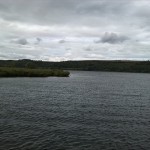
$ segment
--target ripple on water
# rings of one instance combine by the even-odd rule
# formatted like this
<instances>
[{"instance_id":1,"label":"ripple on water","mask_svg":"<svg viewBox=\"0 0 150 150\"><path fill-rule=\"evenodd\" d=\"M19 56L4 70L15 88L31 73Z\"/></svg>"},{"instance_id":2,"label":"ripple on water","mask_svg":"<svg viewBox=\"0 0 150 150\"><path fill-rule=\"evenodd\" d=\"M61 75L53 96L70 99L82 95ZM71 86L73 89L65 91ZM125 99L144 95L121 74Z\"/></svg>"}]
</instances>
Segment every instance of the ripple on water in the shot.
<instances>
[{"instance_id":1,"label":"ripple on water","mask_svg":"<svg viewBox=\"0 0 150 150\"><path fill-rule=\"evenodd\" d=\"M149 120L150 112L150 95L149 91L150 85L150 78L149 74L120 73L98 72L77 72L73 71L70 78L6 78L0 79L0 150L14 150L18 149L25 150L29 149L36 150L46 149L61 150L96 150L103 149L108 150L112 149L139 150L143 149L148 150L150 149L150 118Z\"/></svg>"}]
</instances>

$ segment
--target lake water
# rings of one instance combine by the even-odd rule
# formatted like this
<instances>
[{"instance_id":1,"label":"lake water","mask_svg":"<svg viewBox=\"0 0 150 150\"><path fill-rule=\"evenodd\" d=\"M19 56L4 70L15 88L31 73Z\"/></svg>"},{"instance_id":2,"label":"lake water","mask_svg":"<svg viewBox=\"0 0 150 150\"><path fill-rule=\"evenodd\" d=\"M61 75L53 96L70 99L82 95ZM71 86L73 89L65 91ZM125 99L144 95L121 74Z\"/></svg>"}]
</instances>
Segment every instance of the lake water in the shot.
<instances>
[{"instance_id":1,"label":"lake water","mask_svg":"<svg viewBox=\"0 0 150 150\"><path fill-rule=\"evenodd\" d=\"M93 72L72 71L70 78L58 78L54 77L46 78L1 78L0 81L0 150L79 150L146 150L150 150L150 74L126 73Z\"/></svg>"}]
</instances>

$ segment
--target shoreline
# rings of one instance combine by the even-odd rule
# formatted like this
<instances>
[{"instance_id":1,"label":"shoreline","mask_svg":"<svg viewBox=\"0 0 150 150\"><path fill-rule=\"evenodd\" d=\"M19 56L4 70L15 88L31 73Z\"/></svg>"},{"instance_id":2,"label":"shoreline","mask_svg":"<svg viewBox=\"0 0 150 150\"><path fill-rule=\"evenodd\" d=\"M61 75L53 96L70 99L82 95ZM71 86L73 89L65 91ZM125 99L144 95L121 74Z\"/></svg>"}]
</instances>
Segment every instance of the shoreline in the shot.
<instances>
[{"instance_id":1,"label":"shoreline","mask_svg":"<svg viewBox=\"0 0 150 150\"><path fill-rule=\"evenodd\" d=\"M18 68L10 67L12 68L6 67L0 67L0 78L5 77L69 77L70 73L70 72L57 69L32 69L22 68Z\"/></svg>"}]
</instances>

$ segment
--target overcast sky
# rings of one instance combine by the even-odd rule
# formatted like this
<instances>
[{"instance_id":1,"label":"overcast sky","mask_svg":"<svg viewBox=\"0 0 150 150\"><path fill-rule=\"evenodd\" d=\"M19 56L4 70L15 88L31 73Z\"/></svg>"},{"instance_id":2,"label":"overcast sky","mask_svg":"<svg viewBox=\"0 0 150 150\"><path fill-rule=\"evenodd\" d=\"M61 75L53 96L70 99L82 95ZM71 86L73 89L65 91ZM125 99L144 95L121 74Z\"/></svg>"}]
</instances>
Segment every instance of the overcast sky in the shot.
<instances>
[{"instance_id":1,"label":"overcast sky","mask_svg":"<svg viewBox=\"0 0 150 150\"><path fill-rule=\"evenodd\" d=\"M105 59L146 60L150 60L150 0L0 0L0 59L31 59L52 61L73 60L98 60Z\"/></svg>"}]
</instances>

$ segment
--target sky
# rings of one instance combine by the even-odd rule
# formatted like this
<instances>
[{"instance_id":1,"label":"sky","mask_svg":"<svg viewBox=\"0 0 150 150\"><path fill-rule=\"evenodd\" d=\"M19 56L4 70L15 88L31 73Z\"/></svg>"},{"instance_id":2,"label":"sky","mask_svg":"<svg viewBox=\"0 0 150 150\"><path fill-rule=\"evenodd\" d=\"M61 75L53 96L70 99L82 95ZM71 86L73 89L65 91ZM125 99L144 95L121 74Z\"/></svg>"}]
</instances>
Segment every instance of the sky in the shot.
<instances>
[{"instance_id":1,"label":"sky","mask_svg":"<svg viewBox=\"0 0 150 150\"><path fill-rule=\"evenodd\" d=\"M4 60L11 59L28 59L50 61L82 60L150 60L150 0L0 0L0 59Z\"/></svg>"}]
</instances>

